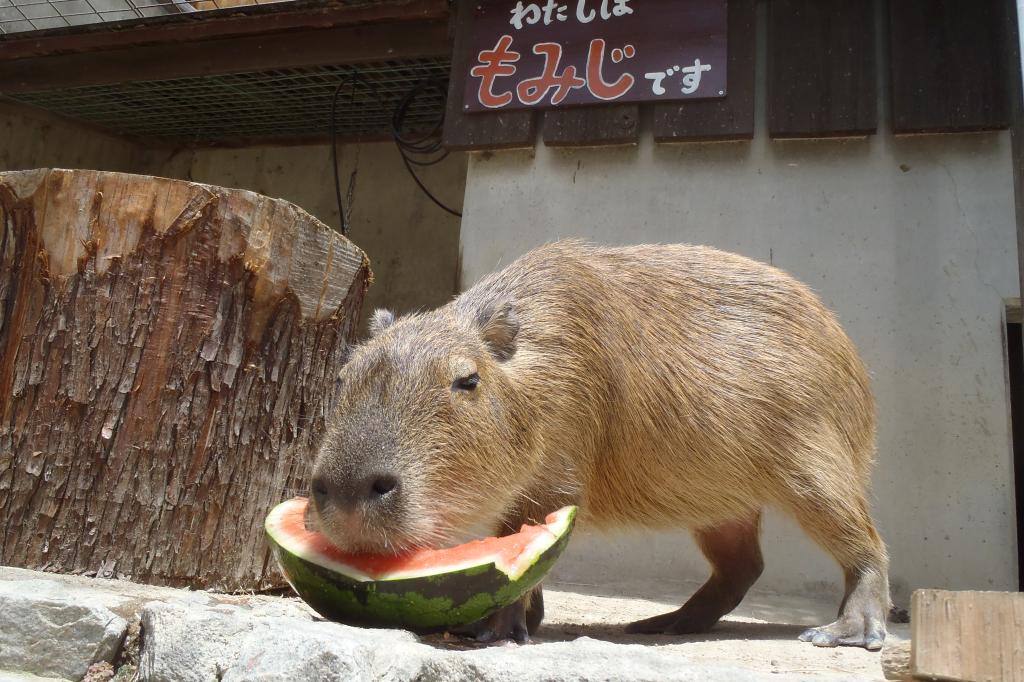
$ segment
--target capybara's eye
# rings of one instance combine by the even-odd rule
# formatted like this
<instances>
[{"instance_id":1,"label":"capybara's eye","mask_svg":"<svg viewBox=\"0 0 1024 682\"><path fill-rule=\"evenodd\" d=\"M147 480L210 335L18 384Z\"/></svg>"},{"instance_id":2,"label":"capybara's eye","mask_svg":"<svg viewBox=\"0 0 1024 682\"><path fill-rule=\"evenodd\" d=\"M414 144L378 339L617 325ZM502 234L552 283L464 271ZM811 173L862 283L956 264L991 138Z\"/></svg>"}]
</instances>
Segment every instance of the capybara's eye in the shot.
<instances>
[{"instance_id":1,"label":"capybara's eye","mask_svg":"<svg viewBox=\"0 0 1024 682\"><path fill-rule=\"evenodd\" d=\"M453 384L453 389L465 391L474 391L481 381L478 373L474 373L472 374L455 380Z\"/></svg>"}]
</instances>

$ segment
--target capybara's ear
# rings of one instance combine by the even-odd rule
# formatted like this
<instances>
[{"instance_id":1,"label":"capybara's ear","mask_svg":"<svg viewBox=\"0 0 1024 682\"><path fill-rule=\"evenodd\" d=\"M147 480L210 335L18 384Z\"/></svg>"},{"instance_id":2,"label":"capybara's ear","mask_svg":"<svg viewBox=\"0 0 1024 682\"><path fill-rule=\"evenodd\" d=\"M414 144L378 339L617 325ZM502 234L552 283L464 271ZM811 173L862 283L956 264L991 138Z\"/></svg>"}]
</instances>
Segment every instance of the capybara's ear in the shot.
<instances>
[{"instance_id":1,"label":"capybara's ear","mask_svg":"<svg viewBox=\"0 0 1024 682\"><path fill-rule=\"evenodd\" d=\"M476 322L482 336L492 353L499 360L504 361L510 359L516 352L516 340L519 330L519 323L513 305L506 301L497 301L485 305L479 312L476 318Z\"/></svg>"},{"instance_id":2,"label":"capybara's ear","mask_svg":"<svg viewBox=\"0 0 1024 682\"><path fill-rule=\"evenodd\" d=\"M395 315L389 310L381 308L376 310L371 317L369 324L369 330L372 337L376 336L395 322Z\"/></svg>"}]
</instances>

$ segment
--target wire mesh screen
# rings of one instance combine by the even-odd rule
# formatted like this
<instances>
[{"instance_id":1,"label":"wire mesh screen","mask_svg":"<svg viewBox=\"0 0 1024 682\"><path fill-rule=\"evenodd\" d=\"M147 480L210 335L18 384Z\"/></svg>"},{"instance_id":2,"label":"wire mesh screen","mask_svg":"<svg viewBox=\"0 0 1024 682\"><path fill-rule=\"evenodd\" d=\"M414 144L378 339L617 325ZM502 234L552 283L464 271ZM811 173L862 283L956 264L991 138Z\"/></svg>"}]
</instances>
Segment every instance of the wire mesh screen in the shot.
<instances>
[{"instance_id":1,"label":"wire mesh screen","mask_svg":"<svg viewBox=\"0 0 1024 682\"><path fill-rule=\"evenodd\" d=\"M129 21L178 14L193 14L219 9L285 3L295 0L0 0L0 36L30 31L51 29L99 23Z\"/></svg>"},{"instance_id":2,"label":"wire mesh screen","mask_svg":"<svg viewBox=\"0 0 1024 682\"><path fill-rule=\"evenodd\" d=\"M323 137L329 128L332 97L338 85L357 68L362 79L348 78L338 97L337 130L340 137L370 137L390 134L394 106L418 83L427 78L446 82L450 65L448 59L421 59L365 63L358 66L325 66L116 84L14 94L12 99L70 117L87 121L117 133L197 144L253 139L263 140ZM428 130L443 118L444 100L441 89L425 89L406 109L405 130Z\"/></svg>"}]
</instances>

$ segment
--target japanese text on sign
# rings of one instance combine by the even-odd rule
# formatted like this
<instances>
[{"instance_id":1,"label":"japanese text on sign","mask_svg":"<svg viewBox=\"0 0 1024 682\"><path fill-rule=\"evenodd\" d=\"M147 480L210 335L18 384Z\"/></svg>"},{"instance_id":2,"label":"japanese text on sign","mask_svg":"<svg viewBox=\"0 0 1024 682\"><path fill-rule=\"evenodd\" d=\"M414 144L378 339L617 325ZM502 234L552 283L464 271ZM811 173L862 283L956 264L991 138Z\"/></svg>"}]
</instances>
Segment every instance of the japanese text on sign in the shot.
<instances>
[{"instance_id":1,"label":"japanese text on sign","mask_svg":"<svg viewBox=\"0 0 1024 682\"><path fill-rule=\"evenodd\" d=\"M726 95L726 0L575 0L532 2L501 0L481 0L473 18L472 49L464 102L468 111L488 111L618 101L659 101L720 97Z\"/></svg>"}]
</instances>

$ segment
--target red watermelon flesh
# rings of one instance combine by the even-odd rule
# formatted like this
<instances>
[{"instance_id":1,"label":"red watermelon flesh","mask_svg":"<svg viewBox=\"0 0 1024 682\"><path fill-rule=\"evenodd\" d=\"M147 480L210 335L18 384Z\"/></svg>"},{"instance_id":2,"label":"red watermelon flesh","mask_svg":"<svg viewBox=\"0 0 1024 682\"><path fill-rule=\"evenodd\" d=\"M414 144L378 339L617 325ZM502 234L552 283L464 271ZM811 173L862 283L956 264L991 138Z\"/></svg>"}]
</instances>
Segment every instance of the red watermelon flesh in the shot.
<instances>
[{"instance_id":1,"label":"red watermelon flesh","mask_svg":"<svg viewBox=\"0 0 1024 682\"><path fill-rule=\"evenodd\" d=\"M523 525L520 531L513 535L476 540L455 547L442 549L421 549L399 555L348 554L335 546L321 533L308 530L305 523L308 498L295 498L278 506L267 519L267 529L280 544L297 555L355 578L370 581L375 580L413 578L436 573L439 568L451 571L493 562L497 568L514 579L524 571L542 551L551 546L565 530L575 512L575 508L567 507L547 515L544 525Z\"/></svg>"},{"instance_id":2,"label":"red watermelon flesh","mask_svg":"<svg viewBox=\"0 0 1024 682\"><path fill-rule=\"evenodd\" d=\"M324 617L344 623L382 627L400 627L426 633L474 623L519 600L541 582L566 546L574 524L576 507L566 507L549 515L543 525L524 526L519 533L501 538L488 538L445 549L423 549L396 556L377 556L347 553L332 545L323 534L306 530L305 521L308 499L298 498L280 504L269 513L265 524L268 539L281 570L298 595Z\"/></svg>"}]
</instances>

